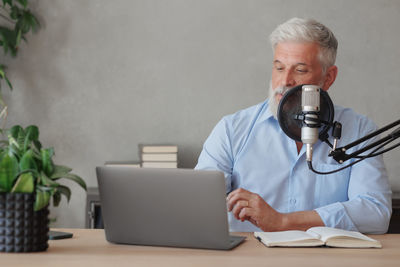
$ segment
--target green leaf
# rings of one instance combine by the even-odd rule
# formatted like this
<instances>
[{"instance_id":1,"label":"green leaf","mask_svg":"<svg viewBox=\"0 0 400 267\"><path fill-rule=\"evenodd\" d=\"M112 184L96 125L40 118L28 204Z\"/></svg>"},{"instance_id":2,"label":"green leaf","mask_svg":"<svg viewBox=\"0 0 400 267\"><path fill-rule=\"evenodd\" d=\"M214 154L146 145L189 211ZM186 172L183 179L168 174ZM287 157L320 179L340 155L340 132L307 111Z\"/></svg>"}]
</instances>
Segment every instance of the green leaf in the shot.
<instances>
[{"instance_id":1,"label":"green leaf","mask_svg":"<svg viewBox=\"0 0 400 267\"><path fill-rule=\"evenodd\" d=\"M16 46L20 46L19 45L21 41L22 30L21 32L20 28L17 33L16 42Z\"/></svg>"},{"instance_id":2,"label":"green leaf","mask_svg":"<svg viewBox=\"0 0 400 267\"><path fill-rule=\"evenodd\" d=\"M87 189L86 184L84 180L80 177L77 175L70 173L68 173L62 176L64 177L61 178L65 178L73 181L80 185L86 192ZM59 179L58 177L57 179L53 179L55 180Z\"/></svg>"},{"instance_id":3,"label":"green leaf","mask_svg":"<svg viewBox=\"0 0 400 267\"><path fill-rule=\"evenodd\" d=\"M36 197L34 205L34 210L36 211L40 210L48 205L49 203L50 198L51 194L49 191L43 191L39 188L37 188L36 191Z\"/></svg>"},{"instance_id":4,"label":"green leaf","mask_svg":"<svg viewBox=\"0 0 400 267\"><path fill-rule=\"evenodd\" d=\"M32 32L37 32L40 26L40 24L36 17L28 10L27 9L24 13L24 17L26 21L29 25L32 30Z\"/></svg>"},{"instance_id":5,"label":"green leaf","mask_svg":"<svg viewBox=\"0 0 400 267\"><path fill-rule=\"evenodd\" d=\"M34 179L32 175L32 173L23 173L18 177L17 181L11 191L11 192L20 193L32 193L34 190Z\"/></svg>"},{"instance_id":6,"label":"green leaf","mask_svg":"<svg viewBox=\"0 0 400 267\"><path fill-rule=\"evenodd\" d=\"M10 148L10 152L12 153L19 159L22 157L25 152L24 149L25 137L25 133L24 129L20 126L19 125L15 125L9 130L8 141L9 139Z\"/></svg>"},{"instance_id":7,"label":"green leaf","mask_svg":"<svg viewBox=\"0 0 400 267\"><path fill-rule=\"evenodd\" d=\"M39 130L37 126L35 125L31 125L25 128L25 130L26 138L30 140L31 141L38 141L39 135Z\"/></svg>"},{"instance_id":8,"label":"green leaf","mask_svg":"<svg viewBox=\"0 0 400 267\"><path fill-rule=\"evenodd\" d=\"M5 78L5 70L2 68L5 66L1 65L0 68L0 78Z\"/></svg>"},{"instance_id":9,"label":"green leaf","mask_svg":"<svg viewBox=\"0 0 400 267\"><path fill-rule=\"evenodd\" d=\"M29 149L30 150L26 151L20 160L19 166L21 171L34 169L32 170L38 170L38 167L34 159L33 155L33 151Z\"/></svg>"},{"instance_id":10,"label":"green leaf","mask_svg":"<svg viewBox=\"0 0 400 267\"><path fill-rule=\"evenodd\" d=\"M37 18L33 15L31 15L31 23L32 31L35 33L39 30L40 26L40 24Z\"/></svg>"},{"instance_id":11,"label":"green leaf","mask_svg":"<svg viewBox=\"0 0 400 267\"><path fill-rule=\"evenodd\" d=\"M53 196L53 206L56 207L58 206L61 200L61 193L58 191L56 191Z\"/></svg>"},{"instance_id":12,"label":"green leaf","mask_svg":"<svg viewBox=\"0 0 400 267\"><path fill-rule=\"evenodd\" d=\"M17 35L15 31L6 27L2 26L0 26L0 37L4 51L5 55L10 51L11 55L15 56L17 52L16 39Z\"/></svg>"},{"instance_id":13,"label":"green leaf","mask_svg":"<svg viewBox=\"0 0 400 267\"><path fill-rule=\"evenodd\" d=\"M66 166L58 165L54 165L54 171L52 175L49 177L52 179L62 178L64 175L69 173L72 169Z\"/></svg>"},{"instance_id":14,"label":"green leaf","mask_svg":"<svg viewBox=\"0 0 400 267\"><path fill-rule=\"evenodd\" d=\"M19 8L15 5L14 4L11 8L11 10L10 15L11 19L16 20L21 16L21 12L20 8Z\"/></svg>"},{"instance_id":15,"label":"green leaf","mask_svg":"<svg viewBox=\"0 0 400 267\"><path fill-rule=\"evenodd\" d=\"M1 188L6 192L10 192L15 179L18 173L18 162L15 156L11 154L7 153L3 156L3 157L0 162L0 188Z\"/></svg>"},{"instance_id":16,"label":"green leaf","mask_svg":"<svg viewBox=\"0 0 400 267\"><path fill-rule=\"evenodd\" d=\"M10 147L11 147L13 151L12 152L19 157L21 157L23 152L24 145L25 139L25 133L23 128L19 125L14 125L9 131L8 140L9 138Z\"/></svg>"},{"instance_id":17,"label":"green leaf","mask_svg":"<svg viewBox=\"0 0 400 267\"><path fill-rule=\"evenodd\" d=\"M2 64L0 64L0 79L5 79L6 82L11 90L13 89L12 85L6 74L6 66ZM0 100L1 104L1 105L5 106L4 101L3 102L2 97L0 93L1 101Z\"/></svg>"},{"instance_id":18,"label":"green leaf","mask_svg":"<svg viewBox=\"0 0 400 267\"><path fill-rule=\"evenodd\" d=\"M39 135L39 130L37 126L33 125L26 127L24 131L25 135L24 136L24 151L26 151L30 146L33 141L38 141Z\"/></svg>"},{"instance_id":19,"label":"green leaf","mask_svg":"<svg viewBox=\"0 0 400 267\"><path fill-rule=\"evenodd\" d=\"M17 142L19 147L21 150L21 151L26 152L22 150L24 147L25 140L25 136L26 136L25 132L22 128L21 132L20 130L16 139Z\"/></svg>"},{"instance_id":20,"label":"green leaf","mask_svg":"<svg viewBox=\"0 0 400 267\"><path fill-rule=\"evenodd\" d=\"M52 195L54 194L55 190L55 188L53 187L44 186L39 184L35 187L38 189L42 191L44 191L48 192Z\"/></svg>"},{"instance_id":21,"label":"green leaf","mask_svg":"<svg viewBox=\"0 0 400 267\"><path fill-rule=\"evenodd\" d=\"M38 141L33 141L34 146L37 151L40 151L42 147L41 143L39 142L41 141L36 140Z\"/></svg>"},{"instance_id":22,"label":"green leaf","mask_svg":"<svg viewBox=\"0 0 400 267\"><path fill-rule=\"evenodd\" d=\"M53 155L54 151L51 147L50 149L41 149L41 155L42 167L44 172L47 176L51 177L54 171L54 165L51 158Z\"/></svg>"},{"instance_id":23,"label":"green leaf","mask_svg":"<svg viewBox=\"0 0 400 267\"><path fill-rule=\"evenodd\" d=\"M13 89L12 84L11 83L7 76L3 77L5 78L7 84L12 91Z\"/></svg>"},{"instance_id":24,"label":"green leaf","mask_svg":"<svg viewBox=\"0 0 400 267\"><path fill-rule=\"evenodd\" d=\"M13 126L12 128L10 128L9 132L12 137L16 139L17 139L21 131L23 132L23 128L19 125L17 125Z\"/></svg>"},{"instance_id":25,"label":"green leaf","mask_svg":"<svg viewBox=\"0 0 400 267\"><path fill-rule=\"evenodd\" d=\"M13 154L19 157L21 157L22 151L16 139L11 136L8 136L9 144L9 153Z\"/></svg>"},{"instance_id":26,"label":"green leaf","mask_svg":"<svg viewBox=\"0 0 400 267\"><path fill-rule=\"evenodd\" d=\"M71 194L71 190L68 187L61 185L56 189L56 192L58 192L66 197L68 202L70 201Z\"/></svg>"},{"instance_id":27,"label":"green leaf","mask_svg":"<svg viewBox=\"0 0 400 267\"><path fill-rule=\"evenodd\" d=\"M32 29L33 32L36 32L39 27L39 24L37 20L33 14L28 10L19 10L16 16L18 17L17 24L16 22L15 29L16 34L18 30L22 30L22 34L26 34L27 33Z\"/></svg>"},{"instance_id":28,"label":"green leaf","mask_svg":"<svg viewBox=\"0 0 400 267\"><path fill-rule=\"evenodd\" d=\"M5 6L7 4L10 6L12 6L12 1L14 0L3 0L3 5Z\"/></svg>"},{"instance_id":29,"label":"green leaf","mask_svg":"<svg viewBox=\"0 0 400 267\"><path fill-rule=\"evenodd\" d=\"M59 183L53 181L52 179L48 178L48 176L43 172L41 172L40 175L40 184L45 186L48 187L56 187L60 186Z\"/></svg>"}]
</instances>

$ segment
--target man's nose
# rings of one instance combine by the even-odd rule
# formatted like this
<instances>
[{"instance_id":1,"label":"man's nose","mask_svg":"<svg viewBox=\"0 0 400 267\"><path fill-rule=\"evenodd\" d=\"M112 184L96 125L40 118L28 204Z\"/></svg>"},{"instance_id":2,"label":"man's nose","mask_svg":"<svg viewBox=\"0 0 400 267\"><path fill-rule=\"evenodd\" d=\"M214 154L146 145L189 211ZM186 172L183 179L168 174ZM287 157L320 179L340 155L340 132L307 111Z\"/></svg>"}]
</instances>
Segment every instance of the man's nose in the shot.
<instances>
[{"instance_id":1,"label":"man's nose","mask_svg":"<svg viewBox=\"0 0 400 267\"><path fill-rule=\"evenodd\" d=\"M286 71L282 80L282 86L291 87L295 86L296 84L296 80L295 82L294 76L292 72L293 71L288 70L287 73Z\"/></svg>"}]
</instances>

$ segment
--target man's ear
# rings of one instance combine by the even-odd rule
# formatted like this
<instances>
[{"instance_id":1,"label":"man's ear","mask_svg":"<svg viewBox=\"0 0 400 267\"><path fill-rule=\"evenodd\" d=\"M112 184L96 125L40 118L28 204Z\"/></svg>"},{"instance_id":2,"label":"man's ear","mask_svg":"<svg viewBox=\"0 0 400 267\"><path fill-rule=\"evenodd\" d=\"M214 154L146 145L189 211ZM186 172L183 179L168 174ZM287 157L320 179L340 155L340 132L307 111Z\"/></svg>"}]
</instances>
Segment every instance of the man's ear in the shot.
<instances>
[{"instance_id":1,"label":"man's ear","mask_svg":"<svg viewBox=\"0 0 400 267\"><path fill-rule=\"evenodd\" d=\"M323 85L322 88L325 91L327 91L334 82L336 78L338 71L338 70L337 66L333 65L334 66L329 67L326 72L325 80Z\"/></svg>"}]
</instances>

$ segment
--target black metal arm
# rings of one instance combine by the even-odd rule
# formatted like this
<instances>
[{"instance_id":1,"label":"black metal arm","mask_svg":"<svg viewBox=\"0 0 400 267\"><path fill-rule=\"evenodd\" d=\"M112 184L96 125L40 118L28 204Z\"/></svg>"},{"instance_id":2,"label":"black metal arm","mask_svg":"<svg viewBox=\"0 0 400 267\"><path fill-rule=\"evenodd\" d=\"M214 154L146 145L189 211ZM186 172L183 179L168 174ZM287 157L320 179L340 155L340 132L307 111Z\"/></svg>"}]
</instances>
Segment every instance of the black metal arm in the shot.
<instances>
[{"instance_id":1,"label":"black metal arm","mask_svg":"<svg viewBox=\"0 0 400 267\"><path fill-rule=\"evenodd\" d=\"M341 136L342 125L338 122L333 123L314 118L306 119L315 123L310 125L305 122L305 118L304 114L297 114L294 119L303 121L303 124L309 127L317 125L320 127L322 123L332 128L332 137L334 138L334 142L333 146L328 140L329 136L326 132L320 139L329 145L332 149L329 155L334 158L337 162L342 163L349 159L356 158L357 160L341 168L327 172L320 172L313 169L311 160L307 162L310 170L318 174L329 174L337 172L349 167L367 158L376 156L382 154L400 146L400 142L386 149L381 149L385 146L400 137L400 127L396 129L385 137L366 146L350 154L346 154L347 150L380 134L400 124L400 119L383 127L345 146L337 148L336 145ZM375 148L373 151L365 155L359 155L373 148Z\"/></svg>"},{"instance_id":2,"label":"black metal arm","mask_svg":"<svg viewBox=\"0 0 400 267\"><path fill-rule=\"evenodd\" d=\"M337 162L342 163L349 159L355 158L359 158L360 154L371 149L379 146L385 143L387 144L391 142L400 137L400 128L397 129L383 138L369 145L350 154L346 154L346 151L353 147L374 137L400 124L400 119L394 122L357 140L345 146L337 148L331 151L329 155L333 157Z\"/></svg>"}]
</instances>

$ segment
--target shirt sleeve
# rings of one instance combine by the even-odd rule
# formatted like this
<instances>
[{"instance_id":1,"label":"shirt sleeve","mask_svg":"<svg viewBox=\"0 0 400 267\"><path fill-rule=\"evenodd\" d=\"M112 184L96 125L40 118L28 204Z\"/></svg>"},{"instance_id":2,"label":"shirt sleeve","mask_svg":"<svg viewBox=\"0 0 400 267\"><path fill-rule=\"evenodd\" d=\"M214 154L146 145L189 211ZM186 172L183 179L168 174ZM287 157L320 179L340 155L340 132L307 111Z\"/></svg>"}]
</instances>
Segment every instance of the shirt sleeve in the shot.
<instances>
[{"instance_id":1,"label":"shirt sleeve","mask_svg":"<svg viewBox=\"0 0 400 267\"><path fill-rule=\"evenodd\" d=\"M335 203L325 206L316 209L326 226L339 228L373 234L381 234L387 232L390 220L392 210L391 205L391 191L387 173L383 161L382 155L366 159L352 166L350 172L350 177L348 187L348 201ZM370 143L377 140L375 139L367 143Z\"/></svg>"},{"instance_id":2,"label":"shirt sleeve","mask_svg":"<svg viewBox=\"0 0 400 267\"><path fill-rule=\"evenodd\" d=\"M205 142L201 153L199 157L198 162L195 169L202 170L218 170L223 172L225 177L226 191L227 193L231 191L231 181L233 161L231 144L229 127L226 118L223 118L215 127Z\"/></svg>"}]
</instances>

